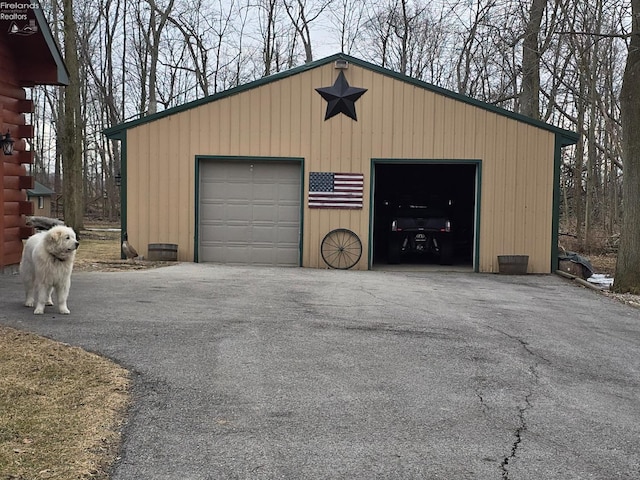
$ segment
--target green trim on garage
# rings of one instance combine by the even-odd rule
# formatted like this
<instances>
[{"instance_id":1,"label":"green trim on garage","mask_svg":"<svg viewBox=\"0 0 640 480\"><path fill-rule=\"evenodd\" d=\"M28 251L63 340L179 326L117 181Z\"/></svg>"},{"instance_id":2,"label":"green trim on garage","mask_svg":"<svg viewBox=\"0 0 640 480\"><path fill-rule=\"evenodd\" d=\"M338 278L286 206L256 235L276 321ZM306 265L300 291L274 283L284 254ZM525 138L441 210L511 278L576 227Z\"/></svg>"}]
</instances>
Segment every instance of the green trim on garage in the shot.
<instances>
[{"instance_id":1,"label":"green trim on garage","mask_svg":"<svg viewBox=\"0 0 640 480\"><path fill-rule=\"evenodd\" d=\"M560 186L562 156L562 149L564 145L559 137L557 135L555 139L554 158L554 176L553 193L552 216L551 250L551 259L550 272L553 273L558 269L558 265L559 248L558 250L559 234L560 204L561 195Z\"/></svg>"},{"instance_id":2,"label":"green trim on garage","mask_svg":"<svg viewBox=\"0 0 640 480\"><path fill-rule=\"evenodd\" d=\"M120 174L121 178L120 193L120 200L121 204L120 207L121 225L120 230L121 236L120 243L122 243L124 239L124 234L127 230L127 137L125 130L110 138L114 140L120 141ZM121 259L126 259L124 253L120 248Z\"/></svg>"},{"instance_id":3,"label":"green trim on garage","mask_svg":"<svg viewBox=\"0 0 640 480\"><path fill-rule=\"evenodd\" d=\"M475 216L474 235L475 239L474 250L474 263L473 268L475 273L480 273L479 265L480 243L481 210L480 206L481 202L482 176L482 160L477 160L469 163L476 163L476 195L475 202L476 200Z\"/></svg>"}]
</instances>

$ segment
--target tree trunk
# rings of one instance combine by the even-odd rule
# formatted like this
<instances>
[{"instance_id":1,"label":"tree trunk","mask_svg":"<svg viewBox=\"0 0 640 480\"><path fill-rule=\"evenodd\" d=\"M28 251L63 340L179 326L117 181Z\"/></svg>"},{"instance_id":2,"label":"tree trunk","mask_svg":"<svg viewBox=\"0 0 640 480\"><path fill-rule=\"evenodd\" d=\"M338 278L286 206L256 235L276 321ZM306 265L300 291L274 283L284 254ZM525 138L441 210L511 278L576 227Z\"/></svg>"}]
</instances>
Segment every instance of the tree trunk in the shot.
<instances>
[{"instance_id":1,"label":"tree trunk","mask_svg":"<svg viewBox=\"0 0 640 480\"><path fill-rule=\"evenodd\" d=\"M583 227L585 215L585 209L583 201L583 186L582 179L584 159L584 137L583 133L584 127L585 105L584 99L584 84L581 80L579 83L579 90L580 94L577 100L577 119L576 132L580 135L575 150L574 175L573 173L574 183L574 213L576 221L576 235L579 247L582 251L585 247L585 243L583 235Z\"/></svg>"},{"instance_id":2,"label":"tree trunk","mask_svg":"<svg viewBox=\"0 0 640 480\"><path fill-rule=\"evenodd\" d=\"M64 99L64 121L62 154L63 159L64 222L78 232L83 226L83 180L82 169L81 126L79 71L79 65L77 53L76 26L73 16L73 0L64 0L64 10L63 14L64 22L65 63L69 72L70 82L66 89Z\"/></svg>"},{"instance_id":3,"label":"tree trunk","mask_svg":"<svg viewBox=\"0 0 640 480\"><path fill-rule=\"evenodd\" d=\"M262 3L262 6L265 12L265 16L264 20L266 24L263 35L263 40L264 44L263 49L263 53L264 69L263 76L267 76L271 75L274 61L277 55L276 50L277 41L276 34L276 4L275 0L268 0Z\"/></svg>"},{"instance_id":4,"label":"tree trunk","mask_svg":"<svg viewBox=\"0 0 640 480\"><path fill-rule=\"evenodd\" d=\"M632 29L627 60L620 98L624 160L623 197L623 221L613 290L621 293L628 292L640 295L640 201L640 138L638 134L640 130L640 0L632 0Z\"/></svg>"},{"instance_id":5,"label":"tree trunk","mask_svg":"<svg viewBox=\"0 0 640 480\"><path fill-rule=\"evenodd\" d=\"M547 0L533 0L529 13L529 18L525 28L523 43L522 64L522 69L523 73L522 80L521 111L523 114L536 119L540 118L539 94L540 88L540 59L539 36L542 19L546 6Z\"/></svg>"}]
</instances>

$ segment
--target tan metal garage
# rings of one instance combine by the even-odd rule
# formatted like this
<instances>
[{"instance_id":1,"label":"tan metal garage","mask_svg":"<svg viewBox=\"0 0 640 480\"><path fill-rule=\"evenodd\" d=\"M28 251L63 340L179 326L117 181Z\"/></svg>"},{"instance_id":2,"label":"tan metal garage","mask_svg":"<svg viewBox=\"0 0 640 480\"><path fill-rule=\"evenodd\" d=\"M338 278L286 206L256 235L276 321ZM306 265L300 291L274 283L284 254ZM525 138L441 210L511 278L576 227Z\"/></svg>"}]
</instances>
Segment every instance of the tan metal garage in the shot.
<instances>
[{"instance_id":1,"label":"tan metal garage","mask_svg":"<svg viewBox=\"0 0 640 480\"><path fill-rule=\"evenodd\" d=\"M528 273L549 273L556 265L560 195L559 176L563 148L578 141L574 133L414 79L341 53L164 111L107 129L108 137L122 142L122 225L144 256L149 242L178 244L178 260L269 264L324 268L329 266L320 244L330 231L341 229L351 230L362 246L353 269L369 270L385 253L384 244L390 222L385 207L409 191L426 199L436 189L453 209L452 230L463 234L457 239L466 263L477 272L498 272L498 255L528 255ZM248 194L241 198L232 197L239 190ZM247 175L254 164L253 178Z\"/></svg>"},{"instance_id":2,"label":"tan metal garage","mask_svg":"<svg viewBox=\"0 0 640 480\"><path fill-rule=\"evenodd\" d=\"M198 211L198 261L231 264L242 264L296 266L300 265L301 214L302 178L300 161L263 160L259 159L227 159L198 157L199 192Z\"/></svg>"}]
</instances>

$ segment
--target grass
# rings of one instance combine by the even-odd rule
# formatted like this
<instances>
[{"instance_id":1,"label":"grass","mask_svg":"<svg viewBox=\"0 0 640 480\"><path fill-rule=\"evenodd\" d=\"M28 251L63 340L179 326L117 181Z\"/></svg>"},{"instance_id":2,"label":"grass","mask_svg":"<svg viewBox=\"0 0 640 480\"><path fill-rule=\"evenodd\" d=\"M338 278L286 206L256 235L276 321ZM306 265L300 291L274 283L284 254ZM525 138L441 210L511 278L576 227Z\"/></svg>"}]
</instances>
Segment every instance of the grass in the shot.
<instances>
[{"instance_id":1,"label":"grass","mask_svg":"<svg viewBox=\"0 0 640 480\"><path fill-rule=\"evenodd\" d=\"M80 247L77 252L77 260L106 261L116 261L120 260L120 231L106 231L84 230L80 232L81 249Z\"/></svg>"},{"instance_id":2,"label":"grass","mask_svg":"<svg viewBox=\"0 0 640 480\"><path fill-rule=\"evenodd\" d=\"M128 400L129 375L127 371L99 356L31 334L4 327L0 327L0 425L0 480L21 480L50 479L56 480L87 479L107 480L109 467L115 459L120 437L119 431Z\"/></svg>"},{"instance_id":3,"label":"grass","mask_svg":"<svg viewBox=\"0 0 640 480\"><path fill-rule=\"evenodd\" d=\"M97 225L102 230L97 230L91 226L87 226L87 229L81 231L79 236L80 246L77 252L74 267L74 272L85 271L112 271L137 270L167 266L176 262L156 261L152 261L139 259L133 260L125 260L121 259L121 239L119 231L103 230L108 227L115 227L112 225Z\"/></svg>"}]
</instances>

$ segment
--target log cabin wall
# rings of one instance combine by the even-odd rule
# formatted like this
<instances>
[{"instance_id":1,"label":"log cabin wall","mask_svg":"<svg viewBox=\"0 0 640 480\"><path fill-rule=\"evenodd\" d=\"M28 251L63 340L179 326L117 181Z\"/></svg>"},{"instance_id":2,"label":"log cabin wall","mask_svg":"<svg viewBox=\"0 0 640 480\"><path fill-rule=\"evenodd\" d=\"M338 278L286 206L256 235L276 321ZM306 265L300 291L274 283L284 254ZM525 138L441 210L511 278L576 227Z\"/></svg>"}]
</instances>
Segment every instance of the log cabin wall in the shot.
<instances>
[{"instance_id":1,"label":"log cabin wall","mask_svg":"<svg viewBox=\"0 0 640 480\"><path fill-rule=\"evenodd\" d=\"M0 180L3 188L0 198L0 209L2 213L0 220L0 272L15 271L20 261L22 249L22 241L33 233L33 229L26 225L25 215L33 215L33 207L27 198L26 190L34 187L34 178L28 174L26 165L33 162L33 151L26 151L26 139L33 138L33 126L26 124L26 113L33 113L33 102L27 98L26 90L20 86L19 73L8 45L0 43L0 63L3 67L0 71L0 134L5 135L8 131L15 142L13 155L8 156L0 152Z\"/></svg>"}]
</instances>

